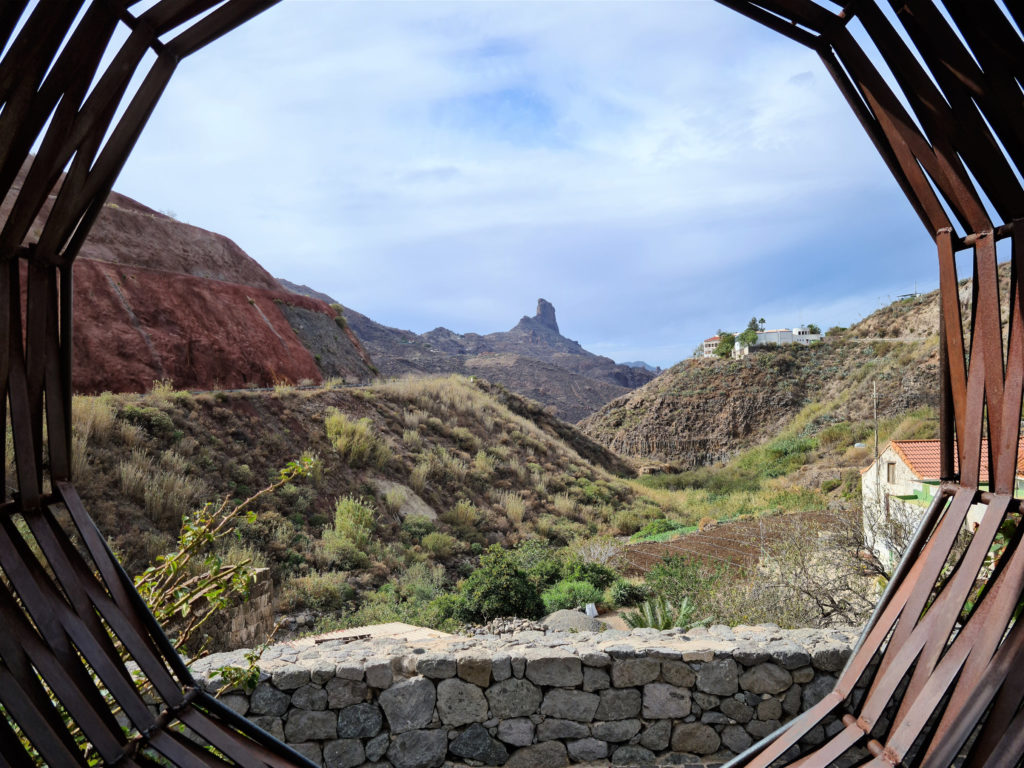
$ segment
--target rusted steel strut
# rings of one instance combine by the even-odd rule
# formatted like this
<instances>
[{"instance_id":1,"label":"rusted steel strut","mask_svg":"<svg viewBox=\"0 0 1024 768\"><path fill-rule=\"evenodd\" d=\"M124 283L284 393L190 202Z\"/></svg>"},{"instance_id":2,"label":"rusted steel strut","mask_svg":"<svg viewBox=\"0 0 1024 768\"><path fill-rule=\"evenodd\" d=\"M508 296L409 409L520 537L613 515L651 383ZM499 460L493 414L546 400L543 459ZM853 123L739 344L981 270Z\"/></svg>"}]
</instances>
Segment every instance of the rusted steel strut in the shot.
<instances>
[{"instance_id":1,"label":"rusted steel strut","mask_svg":"<svg viewBox=\"0 0 1024 768\"><path fill-rule=\"evenodd\" d=\"M0 489L0 762L16 767L103 764L125 766L309 766L313 764L225 706L198 686L108 548L71 484L71 307L73 261L128 155L178 62L273 4L272 0L159 0L137 14L128 0L3 0L0 9L0 228L0 421L12 429L15 472ZM139 674L152 689L144 698L135 682ZM113 44L119 28L128 30L122 45ZM145 70L140 86L133 89L133 74ZM139 672L130 673L123 659L127 654Z\"/></svg>"},{"instance_id":2,"label":"rusted steel strut","mask_svg":"<svg viewBox=\"0 0 1024 768\"><path fill-rule=\"evenodd\" d=\"M1020 32L1024 17L1020 3L989 0L855 0L844 5L806 0L717 1L816 51L938 247L940 285L940 428L943 484L837 685L820 703L728 764L734 768L776 765L825 767L833 762L867 766L914 765L945 768L958 759L966 766L1013 766L1024 762L1024 631L1014 615L1024 599L1024 525L1017 528L994 570L989 571L988 556L1004 520L1019 521L1022 503L1014 498L1024 376L1024 304L1021 269L1024 258L1024 92L1024 44ZM972 256L973 293L967 317L962 314L956 254L965 250ZM963 554L953 545L971 530L965 524L967 510L976 502L987 505L984 518ZM1010 285L1001 290L996 259L998 240L1011 239ZM825 742L812 747L804 737L824 720L836 720ZM869 38L882 58L873 61L858 42L854 30ZM990 469L990 487L982 491L979 482L983 460ZM959 476L954 475L954 447L959 457Z\"/></svg>"}]
</instances>

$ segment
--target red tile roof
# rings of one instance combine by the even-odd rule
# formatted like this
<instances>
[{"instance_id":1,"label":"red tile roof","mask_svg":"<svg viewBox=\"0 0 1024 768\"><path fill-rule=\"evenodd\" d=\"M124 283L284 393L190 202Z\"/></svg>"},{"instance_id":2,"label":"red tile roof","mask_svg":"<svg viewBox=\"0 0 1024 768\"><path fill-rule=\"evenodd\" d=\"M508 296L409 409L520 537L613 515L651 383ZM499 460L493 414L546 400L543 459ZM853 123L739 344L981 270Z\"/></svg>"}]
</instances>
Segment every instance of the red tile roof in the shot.
<instances>
[{"instance_id":1,"label":"red tile roof","mask_svg":"<svg viewBox=\"0 0 1024 768\"><path fill-rule=\"evenodd\" d=\"M906 440L904 441L891 441L890 445L917 477L923 480L940 480L940 440ZM986 437L982 442L982 462L979 482L988 484L988 442ZM1024 437L1018 445L1017 474L1024 475ZM957 450L954 444L954 470L959 471Z\"/></svg>"}]
</instances>

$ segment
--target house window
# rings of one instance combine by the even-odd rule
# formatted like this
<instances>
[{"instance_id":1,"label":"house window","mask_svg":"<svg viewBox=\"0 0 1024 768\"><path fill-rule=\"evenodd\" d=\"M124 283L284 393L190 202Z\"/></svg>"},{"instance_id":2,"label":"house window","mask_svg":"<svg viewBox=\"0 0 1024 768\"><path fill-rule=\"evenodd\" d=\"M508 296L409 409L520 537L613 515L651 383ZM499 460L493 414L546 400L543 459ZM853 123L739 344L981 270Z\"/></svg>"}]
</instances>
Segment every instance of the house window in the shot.
<instances>
[{"instance_id":1,"label":"house window","mask_svg":"<svg viewBox=\"0 0 1024 768\"><path fill-rule=\"evenodd\" d=\"M888 462L887 465L887 473L886 478L888 483L895 483L896 479L896 462Z\"/></svg>"}]
</instances>

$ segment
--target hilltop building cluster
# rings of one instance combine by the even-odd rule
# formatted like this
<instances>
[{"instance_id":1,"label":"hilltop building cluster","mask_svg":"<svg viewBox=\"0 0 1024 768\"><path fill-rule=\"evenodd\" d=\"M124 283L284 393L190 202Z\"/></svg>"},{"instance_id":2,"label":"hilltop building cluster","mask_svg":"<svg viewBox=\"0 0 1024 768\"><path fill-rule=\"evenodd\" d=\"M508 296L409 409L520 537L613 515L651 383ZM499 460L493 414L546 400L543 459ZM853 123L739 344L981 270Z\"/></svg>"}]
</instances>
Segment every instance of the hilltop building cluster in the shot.
<instances>
[{"instance_id":1,"label":"hilltop building cluster","mask_svg":"<svg viewBox=\"0 0 1024 768\"><path fill-rule=\"evenodd\" d=\"M735 336L735 341L730 356L734 358L740 358L749 354L751 348L770 344L781 345L799 344L805 345L822 340L822 335L817 326L810 325L787 328L754 331L756 338L745 342L739 338L742 334L717 334L704 340L701 349L701 355L704 359L718 356L716 351L721 343L723 336Z\"/></svg>"}]
</instances>

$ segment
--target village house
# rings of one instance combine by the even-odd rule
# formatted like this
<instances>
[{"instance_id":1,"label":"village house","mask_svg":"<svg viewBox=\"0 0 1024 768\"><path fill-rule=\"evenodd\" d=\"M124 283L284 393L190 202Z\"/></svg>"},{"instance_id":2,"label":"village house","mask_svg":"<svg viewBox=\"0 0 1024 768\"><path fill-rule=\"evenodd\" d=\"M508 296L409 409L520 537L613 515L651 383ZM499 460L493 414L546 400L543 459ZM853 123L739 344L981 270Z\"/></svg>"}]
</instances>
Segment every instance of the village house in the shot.
<instances>
[{"instance_id":1,"label":"village house","mask_svg":"<svg viewBox=\"0 0 1024 768\"><path fill-rule=\"evenodd\" d=\"M748 355L752 347L770 344L783 345L795 344L808 345L813 342L820 341L822 337L820 333L812 332L805 326L800 326L790 329L777 329L757 331L757 339L752 345L744 345L737 341L734 346L732 357L737 358Z\"/></svg>"},{"instance_id":2,"label":"village house","mask_svg":"<svg viewBox=\"0 0 1024 768\"><path fill-rule=\"evenodd\" d=\"M909 543L940 485L940 440L891 440L873 463L862 471L862 519L866 544L887 569L896 563ZM1018 450L1015 496L1024 495L1024 438ZM988 441L983 439L980 487L984 490L988 488ZM973 505L967 516L968 525L976 526L980 521L985 505ZM958 470L958 458L954 452L954 467Z\"/></svg>"},{"instance_id":3,"label":"village house","mask_svg":"<svg viewBox=\"0 0 1024 768\"><path fill-rule=\"evenodd\" d=\"M722 339L718 334L704 340L703 345L703 358L710 358L715 356L715 350Z\"/></svg>"}]
</instances>

